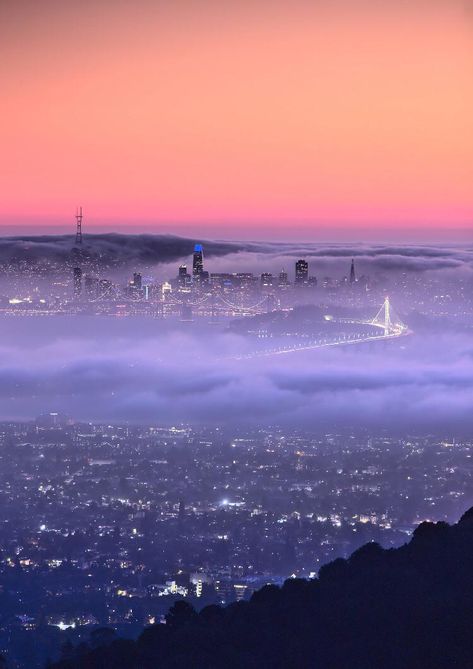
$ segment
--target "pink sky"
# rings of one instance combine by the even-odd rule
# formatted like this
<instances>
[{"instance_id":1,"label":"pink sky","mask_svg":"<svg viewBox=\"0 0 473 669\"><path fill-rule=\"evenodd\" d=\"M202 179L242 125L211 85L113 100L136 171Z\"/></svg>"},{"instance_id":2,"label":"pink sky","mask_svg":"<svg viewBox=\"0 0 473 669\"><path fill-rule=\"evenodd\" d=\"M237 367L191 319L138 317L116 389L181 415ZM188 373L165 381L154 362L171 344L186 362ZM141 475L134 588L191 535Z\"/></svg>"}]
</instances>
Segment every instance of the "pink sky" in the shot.
<instances>
[{"instance_id":1,"label":"pink sky","mask_svg":"<svg viewBox=\"0 0 473 669\"><path fill-rule=\"evenodd\" d=\"M473 6L465 0L287 0L236 0L114 1L6 0L0 4L0 84L2 91L0 137L0 224L28 224L39 229L72 220L76 204L83 204L89 226L123 225L169 231L216 230L220 236L282 236L291 223L306 238L344 228L353 234L418 228L433 236L447 227L468 232L473 228Z\"/></svg>"}]
</instances>

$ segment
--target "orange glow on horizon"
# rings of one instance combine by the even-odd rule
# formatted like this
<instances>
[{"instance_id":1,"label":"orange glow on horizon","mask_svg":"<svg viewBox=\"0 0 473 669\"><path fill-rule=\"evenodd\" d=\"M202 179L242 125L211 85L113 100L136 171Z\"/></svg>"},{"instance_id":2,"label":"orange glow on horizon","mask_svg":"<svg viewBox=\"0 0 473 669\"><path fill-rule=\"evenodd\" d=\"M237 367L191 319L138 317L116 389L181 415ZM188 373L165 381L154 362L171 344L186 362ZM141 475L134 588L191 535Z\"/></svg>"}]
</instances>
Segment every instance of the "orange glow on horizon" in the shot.
<instances>
[{"instance_id":1,"label":"orange glow on horizon","mask_svg":"<svg viewBox=\"0 0 473 669\"><path fill-rule=\"evenodd\" d=\"M178 2L165 5L145 0L136 2L32 3L20 1L0 8L0 57L6 65L0 74L2 91L0 223L62 217L80 202L98 220L183 221L242 221L242 229L258 222L297 222L309 229L315 224L429 226L471 227L473 220L473 88L471 83L473 16L464 0L416 0L392 3L370 0L331 0L283 2Z\"/></svg>"}]
</instances>

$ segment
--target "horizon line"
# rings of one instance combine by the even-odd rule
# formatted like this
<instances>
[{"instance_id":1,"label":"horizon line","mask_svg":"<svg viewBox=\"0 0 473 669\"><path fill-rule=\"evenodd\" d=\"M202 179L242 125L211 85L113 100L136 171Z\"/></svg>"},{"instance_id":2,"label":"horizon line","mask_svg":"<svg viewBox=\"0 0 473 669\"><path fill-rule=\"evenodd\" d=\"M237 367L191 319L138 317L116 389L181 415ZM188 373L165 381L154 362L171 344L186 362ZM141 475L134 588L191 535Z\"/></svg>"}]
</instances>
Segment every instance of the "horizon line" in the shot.
<instances>
[{"instance_id":1,"label":"horizon line","mask_svg":"<svg viewBox=\"0 0 473 669\"><path fill-rule=\"evenodd\" d=\"M111 234L115 233L132 235L149 234L196 239L207 239L211 241L233 241L286 243L293 242L355 243L360 244L372 241L382 241L386 243L400 243L404 242L424 244L473 242L473 226L441 226L435 227L414 225L398 227L391 225L376 229L371 226L316 224L310 231L306 225L289 225L287 230L280 228L268 230L265 225L255 223L251 230L242 229L236 224L203 222L198 230L199 221L176 223L156 223L142 222L138 225L127 222L99 222L87 223L86 219L83 228L83 236L98 234ZM73 236L75 232L75 221L70 223L58 222L45 224L31 223L0 223L0 236L11 237L22 235L38 236L64 234Z\"/></svg>"}]
</instances>

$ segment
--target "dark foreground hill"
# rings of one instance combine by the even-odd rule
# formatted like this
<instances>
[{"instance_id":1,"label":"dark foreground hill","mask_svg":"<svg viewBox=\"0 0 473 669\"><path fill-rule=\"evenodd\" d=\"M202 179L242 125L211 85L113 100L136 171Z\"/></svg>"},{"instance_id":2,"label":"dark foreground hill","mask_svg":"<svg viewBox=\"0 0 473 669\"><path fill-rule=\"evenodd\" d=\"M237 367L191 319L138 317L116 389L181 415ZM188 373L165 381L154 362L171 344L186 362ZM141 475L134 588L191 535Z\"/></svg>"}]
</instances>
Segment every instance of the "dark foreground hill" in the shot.
<instances>
[{"instance_id":1,"label":"dark foreground hill","mask_svg":"<svg viewBox=\"0 0 473 669\"><path fill-rule=\"evenodd\" d=\"M398 549L383 550L378 544L366 544L347 559L339 559L321 568L318 580L287 580L282 588L267 586L255 593L249 602L241 602L224 607L210 606L197 613L185 602L178 602L167 615L167 624L146 628L137 641L119 640L93 650L75 651L74 656L54 665L54 669L300 669L473 669L473 509L469 510L456 525L423 523L416 529L410 543Z\"/></svg>"}]
</instances>

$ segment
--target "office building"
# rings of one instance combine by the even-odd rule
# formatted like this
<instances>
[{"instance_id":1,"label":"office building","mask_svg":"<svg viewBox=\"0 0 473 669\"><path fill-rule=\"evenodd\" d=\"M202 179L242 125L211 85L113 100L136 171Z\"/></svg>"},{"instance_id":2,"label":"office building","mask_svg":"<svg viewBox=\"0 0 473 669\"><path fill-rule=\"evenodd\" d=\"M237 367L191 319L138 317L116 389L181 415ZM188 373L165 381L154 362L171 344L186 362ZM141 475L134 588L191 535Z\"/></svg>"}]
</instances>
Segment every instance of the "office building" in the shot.
<instances>
[{"instance_id":1,"label":"office building","mask_svg":"<svg viewBox=\"0 0 473 669\"><path fill-rule=\"evenodd\" d=\"M307 284L308 280L308 273L309 269L308 262L303 259L299 259L295 264L295 281L296 285L302 285Z\"/></svg>"}]
</instances>

